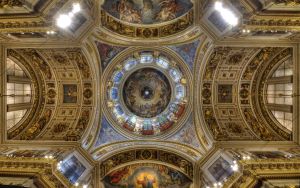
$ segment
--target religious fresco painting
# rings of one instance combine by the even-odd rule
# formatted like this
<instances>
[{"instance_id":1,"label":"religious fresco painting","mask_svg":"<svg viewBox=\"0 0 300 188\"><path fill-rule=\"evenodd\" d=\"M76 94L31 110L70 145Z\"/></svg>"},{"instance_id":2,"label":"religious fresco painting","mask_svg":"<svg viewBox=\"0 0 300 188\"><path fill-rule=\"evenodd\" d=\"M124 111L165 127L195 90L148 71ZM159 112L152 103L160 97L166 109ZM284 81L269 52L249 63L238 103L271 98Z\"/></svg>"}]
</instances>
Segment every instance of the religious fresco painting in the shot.
<instances>
[{"instance_id":1,"label":"religious fresco painting","mask_svg":"<svg viewBox=\"0 0 300 188\"><path fill-rule=\"evenodd\" d=\"M101 125L101 129L99 134L98 139L95 145L95 147L97 147L114 142L119 141L125 140L125 137L124 137L116 131L114 130L105 117L102 117Z\"/></svg>"},{"instance_id":2,"label":"religious fresco painting","mask_svg":"<svg viewBox=\"0 0 300 188\"><path fill-rule=\"evenodd\" d=\"M105 177L103 181L105 188L187 188L190 186L191 182L183 173L162 165L152 164L136 164L134 165L127 166L120 169L112 172Z\"/></svg>"},{"instance_id":3,"label":"religious fresco painting","mask_svg":"<svg viewBox=\"0 0 300 188\"><path fill-rule=\"evenodd\" d=\"M198 47L199 47L200 41L201 40L197 40L191 43L184 44L182 45L170 46L168 47L180 55L186 64L189 66L190 70L193 70L194 63Z\"/></svg>"},{"instance_id":4,"label":"religious fresco painting","mask_svg":"<svg viewBox=\"0 0 300 188\"><path fill-rule=\"evenodd\" d=\"M173 20L184 15L192 9L193 5L190 0L106 0L102 6L103 10L104 10L116 18L126 22L140 24L151 24L160 23L168 21Z\"/></svg>"},{"instance_id":5,"label":"religious fresco painting","mask_svg":"<svg viewBox=\"0 0 300 188\"><path fill-rule=\"evenodd\" d=\"M221 103L232 103L233 101L233 93L232 95L233 86L231 85L225 84L221 84L219 85L218 86L218 102Z\"/></svg>"},{"instance_id":6,"label":"religious fresco painting","mask_svg":"<svg viewBox=\"0 0 300 188\"><path fill-rule=\"evenodd\" d=\"M77 85L75 84L64 84L63 87L63 103L77 103Z\"/></svg>"},{"instance_id":7,"label":"religious fresco painting","mask_svg":"<svg viewBox=\"0 0 300 188\"><path fill-rule=\"evenodd\" d=\"M222 157L220 156L208 169L209 172L214 178L217 182L223 181L226 177L227 178L233 174L233 171L229 162Z\"/></svg>"},{"instance_id":8,"label":"religious fresco painting","mask_svg":"<svg viewBox=\"0 0 300 188\"><path fill-rule=\"evenodd\" d=\"M126 49L126 47L116 46L114 46L99 42L96 42L96 43L100 57L101 61L101 67L103 72L105 69L114 57L119 53Z\"/></svg>"},{"instance_id":9,"label":"religious fresco painting","mask_svg":"<svg viewBox=\"0 0 300 188\"><path fill-rule=\"evenodd\" d=\"M170 101L171 97L171 87L167 77L161 72L155 69L151 68L146 68L135 71L137 72L132 73L126 81L123 87L123 96L124 102L128 109L133 113L140 117L147 118L151 118L156 116L162 113L167 107Z\"/></svg>"},{"instance_id":10,"label":"religious fresco painting","mask_svg":"<svg viewBox=\"0 0 300 188\"><path fill-rule=\"evenodd\" d=\"M196 131L193 124L193 117L191 114L188 120L185 124L181 130L180 130L173 136L168 139L169 140L186 144L190 145L197 148L200 147L199 139L198 138L196 134Z\"/></svg>"},{"instance_id":11,"label":"religious fresco painting","mask_svg":"<svg viewBox=\"0 0 300 188\"><path fill-rule=\"evenodd\" d=\"M85 172L86 168L74 155L73 156L66 160L62 162L60 170L63 175L73 184L77 182L77 181L84 172Z\"/></svg>"}]
</instances>

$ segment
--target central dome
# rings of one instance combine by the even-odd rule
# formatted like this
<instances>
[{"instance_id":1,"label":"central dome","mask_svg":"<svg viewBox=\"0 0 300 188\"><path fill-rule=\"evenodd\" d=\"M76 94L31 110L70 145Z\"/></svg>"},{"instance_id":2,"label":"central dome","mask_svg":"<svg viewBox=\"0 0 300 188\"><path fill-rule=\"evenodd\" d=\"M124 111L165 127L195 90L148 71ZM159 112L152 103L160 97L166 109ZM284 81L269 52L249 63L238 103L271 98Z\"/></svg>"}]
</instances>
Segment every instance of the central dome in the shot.
<instances>
[{"instance_id":1,"label":"central dome","mask_svg":"<svg viewBox=\"0 0 300 188\"><path fill-rule=\"evenodd\" d=\"M188 114L186 110L189 97L188 93L187 69L178 57L158 51L146 50L148 51L139 51L131 52L127 55L116 59L111 64L111 69L105 72L105 80L107 83L106 93L104 100L106 100L107 108L103 108L105 113L114 126L124 132L127 136L127 132L135 134L130 136L156 136L161 135L174 127L182 124Z\"/></svg>"},{"instance_id":2,"label":"central dome","mask_svg":"<svg viewBox=\"0 0 300 188\"><path fill-rule=\"evenodd\" d=\"M129 76L125 82L123 89L123 99L125 104L130 111L134 114L140 117L147 118L151 118L156 116L163 112L167 107L170 101L171 97L171 87L169 82L166 76L161 72L156 69L152 68L144 68L136 71Z\"/></svg>"}]
</instances>

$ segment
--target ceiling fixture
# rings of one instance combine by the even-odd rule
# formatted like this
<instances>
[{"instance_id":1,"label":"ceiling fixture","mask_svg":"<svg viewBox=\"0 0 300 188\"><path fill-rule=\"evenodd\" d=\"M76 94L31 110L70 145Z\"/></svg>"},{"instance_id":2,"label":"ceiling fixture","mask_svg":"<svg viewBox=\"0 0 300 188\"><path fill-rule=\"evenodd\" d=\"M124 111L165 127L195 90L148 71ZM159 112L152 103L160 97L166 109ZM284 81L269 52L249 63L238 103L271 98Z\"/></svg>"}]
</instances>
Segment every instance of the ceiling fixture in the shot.
<instances>
[{"instance_id":1,"label":"ceiling fixture","mask_svg":"<svg viewBox=\"0 0 300 188\"><path fill-rule=\"evenodd\" d=\"M234 172L238 171L239 167L238 169L238 165L236 161L233 161L233 165L231 165L231 167Z\"/></svg>"},{"instance_id":2,"label":"ceiling fixture","mask_svg":"<svg viewBox=\"0 0 300 188\"><path fill-rule=\"evenodd\" d=\"M250 30L248 29L243 29L242 32L245 33L250 33Z\"/></svg>"},{"instance_id":3,"label":"ceiling fixture","mask_svg":"<svg viewBox=\"0 0 300 188\"><path fill-rule=\"evenodd\" d=\"M81 11L81 7L79 3L74 3L73 6L72 10L68 13L67 14L63 14L59 15L56 21L56 25L59 27L64 29L70 26L71 25L73 16L77 13Z\"/></svg>"},{"instance_id":4,"label":"ceiling fixture","mask_svg":"<svg viewBox=\"0 0 300 188\"><path fill-rule=\"evenodd\" d=\"M238 19L236 15L229 9L228 8L224 8L223 3L219 1L216 1L215 4L215 10L217 10L225 21L232 26L236 26L238 23Z\"/></svg>"},{"instance_id":5,"label":"ceiling fixture","mask_svg":"<svg viewBox=\"0 0 300 188\"><path fill-rule=\"evenodd\" d=\"M46 34L50 35L54 35L56 32L52 30L51 31L47 31Z\"/></svg>"}]
</instances>

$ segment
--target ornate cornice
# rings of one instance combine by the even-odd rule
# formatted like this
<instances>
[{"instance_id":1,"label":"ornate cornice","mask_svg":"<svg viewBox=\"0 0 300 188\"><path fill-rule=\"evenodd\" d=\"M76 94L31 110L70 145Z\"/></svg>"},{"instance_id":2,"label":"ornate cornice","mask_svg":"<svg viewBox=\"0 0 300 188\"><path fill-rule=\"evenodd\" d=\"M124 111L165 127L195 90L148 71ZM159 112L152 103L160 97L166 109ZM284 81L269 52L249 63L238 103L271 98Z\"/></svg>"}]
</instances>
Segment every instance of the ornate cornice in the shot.
<instances>
[{"instance_id":1,"label":"ornate cornice","mask_svg":"<svg viewBox=\"0 0 300 188\"><path fill-rule=\"evenodd\" d=\"M0 174L11 175L28 175L32 176L33 175L35 176L48 187L64 188L65 187L72 187L72 186L66 178L56 170L56 164L55 160L51 160L38 158L20 158L0 157Z\"/></svg>"},{"instance_id":2,"label":"ornate cornice","mask_svg":"<svg viewBox=\"0 0 300 188\"><path fill-rule=\"evenodd\" d=\"M226 182L223 187L244 188L255 185L256 182L261 178L267 179L275 177L279 179L290 178L294 177L299 178L300 176L300 161L298 157L294 159L262 159L243 161L238 161L241 166L241 171L236 173L232 176Z\"/></svg>"}]
</instances>

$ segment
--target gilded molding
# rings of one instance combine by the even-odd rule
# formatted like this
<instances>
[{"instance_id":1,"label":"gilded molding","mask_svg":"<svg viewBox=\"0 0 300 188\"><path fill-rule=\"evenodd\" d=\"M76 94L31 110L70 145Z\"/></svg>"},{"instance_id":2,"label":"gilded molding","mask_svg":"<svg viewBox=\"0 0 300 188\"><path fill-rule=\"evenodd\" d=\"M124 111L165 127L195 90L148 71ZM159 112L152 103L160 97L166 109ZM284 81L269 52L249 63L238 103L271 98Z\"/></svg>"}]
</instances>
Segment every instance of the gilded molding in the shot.
<instances>
[{"instance_id":1,"label":"gilded molding","mask_svg":"<svg viewBox=\"0 0 300 188\"><path fill-rule=\"evenodd\" d=\"M101 177L103 177L107 174L113 169L124 164L136 161L154 161L161 162L176 166L177 167L186 174L192 179L193 179L193 170L194 166L191 162L176 154L168 152L162 150L146 149L138 149L136 150L132 150L123 152L115 155L103 161L100 166L101 172Z\"/></svg>"},{"instance_id":2,"label":"gilded molding","mask_svg":"<svg viewBox=\"0 0 300 188\"><path fill-rule=\"evenodd\" d=\"M43 182L49 187L63 188L68 187L72 187L68 180L65 179L56 169L56 164L55 160L50 160L38 158L33 159L31 158L20 158L0 157L0 174L4 174L7 175L12 174L29 175L30 173L31 177L33 174Z\"/></svg>"},{"instance_id":3,"label":"gilded molding","mask_svg":"<svg viewBox=\"0 0 300 188\"><path fill-rule=\"evenodd\" d=\"M194 18L193 12L193 8L189 12L174 21L171 22L163 25L151 26L143 26L135 24L128 24L121 21L115 18L107 13L103 10L101 12L101 24L107 29L120 35L122 35L127 37L142 38L146 39L155 38L160 38L169 36L180 33L181 32L192 26Z\"/></svg>"},{"instance_id":4,"label":"gilded molding","mask_svg":"<svg viewBox=\"0 0 300 188\"><path fill-rule=\"evenodd\" d=\"M0 2L0 8L9 7L21 7L25 4L19 0L4 0Z\"/></svg>"},{"instance_id":5,"label":"gilded molding","mask_svg":"<svg viewBox=\"0 0 300 188\"><path fill-rule=\"evenodd\" d=\"M264 101L265 96L263 95L264 91L264 84L268 77L273 67L280 62L280 61L288 56L292 56L292 48L286 48L274 57L271 60L264 69L262 66L264 66L264 63L257 69L256 74L253 78L252 86L252 90L251 93L258 93L258 95L252 95L252 98L253 104L258 104L259 106L260 111L259 112L258 108L253 108L257 115L258 119L259 120L265 119L265 122L268 122L268 125L278 134L283 138L286 140L292 140L292 134L286 130L282 128L281 128L271 119L265 104ZM265 54L266 60L262 61L264 62L267 61L269 54ZM266 124L261 121L261 124Z\"/></svg>"},{"instance_id":6,"label":"gilded molding","mask_svg":"<svg viewBox=\"0 0 300 188\"><path fill-rule=\"evenodd\" d=\"M267 178L277 177L278 179L288 177L300 177L300 161L298 157L294 159L271 159L273 160L265 159L261 159L246 161L238 161L241 166L241 172L236 173L230 177L223 187L241 188L245 188L253 185L258 181L259 178L269 179Z\"/></svg>"}]
</instances>

